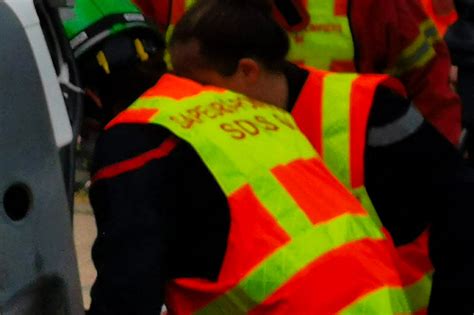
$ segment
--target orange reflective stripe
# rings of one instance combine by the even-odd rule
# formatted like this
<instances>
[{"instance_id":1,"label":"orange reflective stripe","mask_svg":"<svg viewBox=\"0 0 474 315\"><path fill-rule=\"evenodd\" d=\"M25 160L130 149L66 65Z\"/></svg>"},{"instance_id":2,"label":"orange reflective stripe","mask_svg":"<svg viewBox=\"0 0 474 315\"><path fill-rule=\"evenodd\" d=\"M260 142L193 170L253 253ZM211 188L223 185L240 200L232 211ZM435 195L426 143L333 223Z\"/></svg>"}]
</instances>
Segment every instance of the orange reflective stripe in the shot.
<instances>
[{"instance_id":1,"label":"orange reflective stripe","mask_svg":"<svg viewBox=\"0 0 474 315\"><path fill-rule=\"evenodd\" d=\"M308 139L319 154L323 157L322 136L322 94L323 90L322 87L324 78L327 74L327 72L311 70L306 82L292 111L292 115L297 123L299 128Z\"/></svg>"},{"instance_id":2,"label":"orange reflective stripe","mask_svg":"<svg viewBox=\"0 0 474 315\"><path fill-rule=\"evenodd\" d=\"M350 194L345 194L346 190L342 184L325 168L318 166L322 161L315 159L309 160L298 160L284 166L279 166L272 170L272 172L281 184L287 190L310 219L313 224L324 222L346 213L350 213L356 215L366 215L366 211L358 204ZM321 187L326 185L327 188L318 192L318 199L314 198L313 187ZM312 178L305 178L300 175L309 173L308 172L318 175ZM337 194L343 196L335 201L333 196Z\"/></svg>"},{"instance_id":3,"label":"orange reflective stripe","mask_svg":"<svg viewBox=\"0 0 474 315\"><path fill-rule=\"evenodd\" d=\"M336 314L356 300L382 288L400 288L400 280L390 267L392 258L387 253L386 248L388 244L386 240L375 240L366 239L345 244L337 248L316 260L297 273L294 277L248 314L270 314L274 315L287 314ZM278 310L278 302L279 298L290 292L296 297L285 308ZM380 309L373 309L363 313L368 315L375 314L386 314ZM364 269L372 268L378 276L368 276ZM358 259L354 261L350 257L357 253ZM375 261L384 261L381 265ZM382 286L380 279L384 279ZM361 283L366 284L361 287Z\"/></svg>"},{"instance_id":4,"label":"orange reflective stripe","mask_svg":"<svg viewBox=\"0 0 474 315\"><path fill-rule=\"evenodd\" d=\"M113 119L106 125L105 130L109 129L118 124L127 123L129 124L134 123L147 123L153 116L160 111L157 109L141 109L133 110L129 109L117 116Z\"/></svg>"},{"instance_id":5,"label":"orange reflective stripe","mask_svg":"<svg viewBox=\"0 0 474 315\"><path fill-rule=\"evenodd\" d=\"M170 74L164 74L155 86L145 92L140 98L148 98L157 96L164 97L168 97L176 100L180 100L184 98L194 96L199 93L207 91L211 91L217 93L223 93L226 91L224 89L212 86L203 86L191 80L183 78L180 78L180 84L176 84L174 81L174 76Z\"/></svg>"},{"instance_id":6,"label":"orange reflective stripe","mask_svg":"<svg viewBox=\"0 0 474 315\"><path fill-rule=\"evenodd\" d=\"M227 280L238 281L241 276L256 266L278 248L288 243L291 239L289 235L281 226L275 217L265 208L264 204L260 201L250 185L247 184L235 192L228 198L231 211L231 231L230 236L235 242L242 250L247 254L236 256L228 257L228 264L223 267L220 273L220 277ZM232 228L241 225L259 231L263 234L249 237L248 235L242 235L245 231ZM265 240L260 239L261 235L265 235ZM233 212L234 209L238 209L238 213Z\"/></svg>"},{"instance_id":7,"label":"orange reflective stripe","mask_svg":"<svg viewBox=\"0 0 474 315\"><path fill-rule=\"evenodd\" d=\"M381 75L364 75L356 78L353 83L351 91L350 120L348 123L350 126L350 157L351 187L355 189L365 184L364 173L365 167L364 156L366 144L366 137L368 120L374 97L374 95L379 83L387 79L389 76Z\"/></svg>"}]
</instances>

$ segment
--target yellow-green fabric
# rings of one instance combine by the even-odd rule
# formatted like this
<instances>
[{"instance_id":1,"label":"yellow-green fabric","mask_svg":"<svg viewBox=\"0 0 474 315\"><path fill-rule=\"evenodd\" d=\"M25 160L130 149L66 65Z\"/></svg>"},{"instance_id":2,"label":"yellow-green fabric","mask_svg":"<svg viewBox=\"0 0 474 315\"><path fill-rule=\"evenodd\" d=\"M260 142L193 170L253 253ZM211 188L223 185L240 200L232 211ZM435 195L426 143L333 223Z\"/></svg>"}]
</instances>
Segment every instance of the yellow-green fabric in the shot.
<instances>
[{"instance_id":1,"label":"yellow-green fabric","mask_svg":"<svg viewBox=\"0 0 474 315\"><path fill-rule=\"evenodd\" d=\"M290 44L290 48L288 60L314 67L323 70L331 70L331 64L335 61L341 61L352 62L354 57L354 47L352 35L347 14L336 16L336 0L318 1L320 0L307 0L307 9L310 19L309 25L301 32L289 32Z\"/></svg>"},{"instance_id":2,"label":"yellow-green fabric","mask_svg":"<svg viewBox=\"0 0 474 315\"><path fill-rule=\"evenodd\" d=\"M351 97L352 85L358 74L339 74L333 73L324 77L323 85L322 118L322 138L323 158L327 166L335 175L353 194L360 201L362 205L369 213L378 226L382 226L380 219L364 186L358 187L352 187L351 183L350 140L351 133L350 132Z\"/></svg>"}]
</instances>

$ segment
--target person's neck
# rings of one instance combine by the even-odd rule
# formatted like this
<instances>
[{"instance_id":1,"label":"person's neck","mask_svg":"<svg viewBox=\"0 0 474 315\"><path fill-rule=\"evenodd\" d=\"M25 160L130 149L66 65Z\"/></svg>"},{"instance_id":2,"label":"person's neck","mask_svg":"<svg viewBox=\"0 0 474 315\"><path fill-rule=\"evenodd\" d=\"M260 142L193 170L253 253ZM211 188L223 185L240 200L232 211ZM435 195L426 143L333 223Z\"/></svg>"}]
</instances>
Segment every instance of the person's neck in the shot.
<instances>
[{"instance_id":1,"label":"person's neck","mask_svg":"<svg viewBox=\"0 0 474 315\"><path fill-rule=\"evenodd\" d=\"M272 72L266 74L266 79L261 81L263 82L260 87L260 91L263 95L262 100L267 103L275 105L283 109L287 109L288 97L289 92L288 83L286 77L283 73L278 73Z\"/></svg>"}]
</instances>

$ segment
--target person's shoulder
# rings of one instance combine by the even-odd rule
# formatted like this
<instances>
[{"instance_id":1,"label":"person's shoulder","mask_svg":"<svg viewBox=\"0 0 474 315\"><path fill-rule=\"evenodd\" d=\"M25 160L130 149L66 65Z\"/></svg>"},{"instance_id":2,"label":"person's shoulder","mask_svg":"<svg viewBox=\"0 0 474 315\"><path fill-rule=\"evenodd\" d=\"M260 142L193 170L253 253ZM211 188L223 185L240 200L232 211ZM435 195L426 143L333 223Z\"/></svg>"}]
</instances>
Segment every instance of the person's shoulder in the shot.
<instances>
[{"instance_id":1,"label":"person's shoulder","mask_svg":"<svg viewBox=\"0 0 474 315\"><path fill-rule=\"evenodd\" d=\"M370 125L375 126L381 126L394 121L401 117L408 111L411 106L411 102L397 89L386 85L380 84L376 89L373 100L373 103L370 118Z\"/></svg>"},{"instance_id":2,"label":"person's shoulder","mask_svg":"<svg viewBox=\"0 0 474 315\"><path fill-rule=\"evenodd\" d=\"M382 83L377 86L377 87L375 91L375 99L380 98L392 101L401 102L406 103L404 102L408 102L408 98L406 96L404 91L390 84L386 84Z\"/></svg>"}]
</instances>

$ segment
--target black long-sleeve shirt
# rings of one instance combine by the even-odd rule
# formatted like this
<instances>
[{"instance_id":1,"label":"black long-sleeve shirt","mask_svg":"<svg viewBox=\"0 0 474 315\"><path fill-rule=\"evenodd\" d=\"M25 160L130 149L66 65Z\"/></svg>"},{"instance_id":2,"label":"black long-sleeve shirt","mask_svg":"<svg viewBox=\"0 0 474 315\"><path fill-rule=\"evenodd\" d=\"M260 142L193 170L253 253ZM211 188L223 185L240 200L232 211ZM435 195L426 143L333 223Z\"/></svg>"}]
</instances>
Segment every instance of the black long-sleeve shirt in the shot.
<instances>
[{"instance_id":1,"label":"black long-sleeve shirt","mask_svg":"<svg viewBox=\"0 0 474 315\"><path fill-rule=\"evenodd\" d=\"M224 256L230 224L230 215L226 199L215 180L193 148L182 140L168 155L149 161L138 169L131 168L119 175L94 182L91 188L90 196L98 227L98 236L93 248L93 259L97 269L98 276L91 293L92 299L90 314L158 314L164 299L164 285L171 279L179 277L199 277L213 280L217 279ZM452 271L444 256L452 235L457 231L456 219L445 226L437 223L452 211L458 211L464 217L469 195L465 187L474 187L474 181L464 173L463 161L449 142L426 122L417 131L406 139L388 146L366 149L366 182L369 193L385 226L389 229L398 245L412 241L430 222L434 227L433 259L444 275ZM172 134L158 125L131 125L116 125L102 134L97 144L92 174L106 167L141 156L145 153L160 147ZM406 112L411 105L408 101L387 88L380 87L376 93L368 127L383 125L395 120ZM290 67L286 73L290 86L289 105L290 111L308 75L305 70ZM463 246L460 253L451 253L455 259L470 258ZM446 276L444 284L469 283L467 278L456 281ZM466 233L461 236L466 246L472 238ZM474 282L473 272L465 273ZM464 183L460 183L459 176L463 177Z\"/></svg>"}]
</instances>

